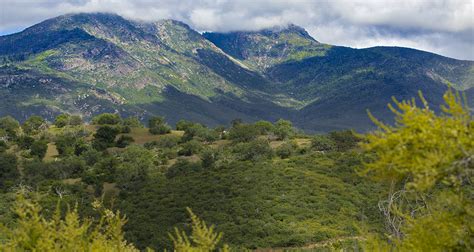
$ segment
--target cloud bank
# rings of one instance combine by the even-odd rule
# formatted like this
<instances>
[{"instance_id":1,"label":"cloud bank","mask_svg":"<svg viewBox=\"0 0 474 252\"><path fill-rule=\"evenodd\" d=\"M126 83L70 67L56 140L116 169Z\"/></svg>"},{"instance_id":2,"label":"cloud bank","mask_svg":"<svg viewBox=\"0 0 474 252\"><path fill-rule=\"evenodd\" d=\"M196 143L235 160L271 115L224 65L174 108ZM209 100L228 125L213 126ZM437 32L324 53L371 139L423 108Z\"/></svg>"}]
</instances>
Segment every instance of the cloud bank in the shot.
<instances>
[{"instance_id":1,"label":"cloud bank","mask_svg":"<svg viewBox=\"0 0 474 252\"><path fill-rule=\"evenodd\" d=\"M146 21L152 21L167 18L180 20L200 31L216 31L253 30L291 23L299 25L307 29L310 34L318 40L325 43L361 48L379 45L404 46L430 51L454 58L474 60L474 1L470 0L307 0L161 0L69 0L65 1L49 0L0 0L0 34L6 34L18 31L48 18L72 12L113 12L128 18Z\"/></svg>"}]
</instances>

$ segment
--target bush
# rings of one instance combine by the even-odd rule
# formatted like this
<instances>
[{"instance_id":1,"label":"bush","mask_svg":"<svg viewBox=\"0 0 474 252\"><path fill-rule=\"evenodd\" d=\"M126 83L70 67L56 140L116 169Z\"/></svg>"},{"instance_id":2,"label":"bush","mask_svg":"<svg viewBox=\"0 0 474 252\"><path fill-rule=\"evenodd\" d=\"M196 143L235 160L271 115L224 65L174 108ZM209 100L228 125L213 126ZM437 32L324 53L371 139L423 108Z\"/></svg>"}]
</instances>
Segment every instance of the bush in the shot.
<instances>
[{"instance_id":1,"label":"bush","mask_svg":"<svg viewBox=\"0 0 474 252\"><path fill-rule=\"evenodd\" d=\"M0 117L0 129L3 130L8 138L15 138L17 134L17 130L19 129L20 125L18 121L12 117L10 116Z\"/></svg>"},{"instance_id":2,"label":"bush","mask_svg":"<svg viewBox=\"0 0 474 252\"><path fill-rule=\"evenodd\" d=\"M127 135L123 135L119 137L116 143L116 147L120 148L124 148L134 142L134 141L133 137Z\"/></svg>"},{"instance_id":3,"label":"bush","mask_svg":"<svg viewBox=\"0 0 474 252\"><path fill-rule=\"evenodd\" d=\"M43 129L47 128L47 126L46 122L42 117L38 116L31 116L23 123L22 128L25 133L29 135L32 135L37 134Z\"/></svg>"},{"instance_id":4,"label":"bush","mask_svg":"<svg viewBox=\"0 0 474 252\"><path fill-rule=\"evenodd\" d=\"M339 151L344 151L348 150L357 146L357 145L361 140L361 138L356 135L353 131L349 130L344 130L346 131L334 131L329 133L329 138L333 140L335 144L336 149Z\"/></svg>"},{"instance_id":5,"label":"bush","mask_svg":"<svg viewBox=\"0 0 474 252\"><path fill-rule=\"evenodd\" d=\"M319 151L332 151L336 149L336 145L334 141L330 138L328 136L322 135L315 135L311 140L311 145L314 150Z\"/></svg>"},{"instance_id":6,"label":"bush","mask_svg":"<svg viewBox=\"0 0 474 252\"><path fill-rule=\"evenodd\" d=\"M160 135L167 134L171 132L171 128L167 125L159 125L152 128L149 128L149 132L152 134L156 135Z\"/></svg>"},{"instance_id":7,"label":"bush","mask_svg":"<svg viewBox=\"0 0 474 252\"><path fill-rule=\"evenodd\" d=\"M183 159L178 159L178 160L175 164L168 168L167 172L166 173L166 177L169 179L173 178L179 175L183 175L187 174L191 172L195 172L201 170L202 168L200 163L191 162L187 160Z\"/></svg>"},{"instance_id":8,"label":"bush","mask_svg":"<svg viewBox=\"0 0 474 252\"><path fill-rule=\"evenodd\" d=\"M235 142L247 142L251 141L255 139L259 136L259 131L254 125L244 124L237 124L235 127L231 128L230 132L229 133L229 139L234 141Z\"/></svg>"},{"instance_id":9,"label":"bush","mask_svg":"<svg viewBox=\"0 0 474 252\"><path fill-rule=\"evenodd\" d=\"M283 159L288 158L294 154L298 146L293 142L285 142L275 150L276 155Z\"/></svg>"},{"instance_id":10,"label":"bush","mask_svg":"<svg viewBox=\"0 0 474 252\"><path fill-rule=\"evenodd\" d=\"M171 128L166 124L164 117L153 117L149 119L148 127L149 125L149 131L151 134L158 135L167 134L171 132Z\"/></svg>"},{"instance_id":11,"label":"bush","mask_svg":"<svg viewBox=\"0 0 474 252\"><path fill-rule=\"evenodd\" d=\"M145 144L144 146L148 149L151 149L156 147L161 148L173 148L178 145L178 143L180 139L178 136L172 135L163 135L165 136L161 136L158 140L146 143Z\"/></svg>"},{"instance_id":12,"label":"bush","mask_svg":"<svg viewBox=\"0 0 474 252\"><path fill-rule=\"evenodd\" d=\"M29 149L35 140L34 138L27 135L24 135L17 138L17 143L20 148L24 150Z\"/></svg>"},{"instance_id":13,"label":"bush","mask_svg":"<svg viewBox=\"0 0 474 252\"><path fill-rule=\"evenodd\" d=\"M261 135L265 135L273 131L274 130L274 126L271 122L262 120L260 121L258 121L254 124L255 126L258 130Z\"/></svg>"},{"instance_id":14,"label":"bush","mask_svg":"<svg viewBox=\"0 0 474 252\"><path fill-rule=\"evenodd\" d=\"M104 113L94 117L92 120L92 124L99 125L116 125L121 123L122 121L121 117L117 114L108 113Z\"/></svg>"},{"instance_id":15,"label":"bush","mask_svg":"<svg viewBox=\"0 0 474 252\"><path fill-rule=\"evenodd\" d=\"M278 140L283 140L293 136L294 134L295 133L291 122L286 120L281 119L276 122L273 130L275 135L277 136Z\"/></svg>"},{"instance_id":16,"label":"bush","mask_svg":"<svg viewBox=\"0 0 474 252\"><path fill-rule=\"evenodd\" d=\"M5 190L11 187L16 184L19 180L20 178L20 174L17 168L17 159L15 155L11 154L4 153L0 153L0 190Z\"/></svg>"},{"instance_id":17,"label":"bush","mask_svg":"<svg viewBox=\"0 0 474 252\"><path fill-rule=\"evenodd\" d=\"M232 151L235 153L238 159L243 161L247 160L252 161L256 161L262 159L270 159L273 155L273 151L270 146L267 140L258 139L253 141L244 143L239 143L233 147Z\"/></svg>"},{"instance_id":18,"label":"bush","mask_svg":"<svg viewBox=\"0 0 474 252\"><path fill-rule=\"evenodd\" d=\"M185 131L190 127L196 124L190 121L184 120L179 120L176 124L176 130Z\"/></svg>"},{"instance_id":19,"label":"bush","mask_svg":"<svg viewBox=\"0 0 474 252\"><path fill-rule=\"evenodd\" d=\"M70 115L68 114L60 114L55 118L54 125L58 128L62 128L68 125L69 125L70 117Z\"/></svg>"},{"instance_id":20,"label":"bush","mask_svg":"<svg viewBox=\"0 0 474 252\"><path fill-rule=\"evenodd\" d=\"M195 140L191 140L191 141L186 142L181 145L181 148L178 153L180 155L189 156L199 153L199 152L202 148L202 144L199 142Z\"/></svg>"},{"instance_id":21,"label":"bush","mask_svg":"<svg viewBox=\"0 0 474 252\"><path fill-rule=\"evenodd\" d=\"M125 126L137 128L141 128L145 127L143 125L137 117L128 117L123 120L123 125Z\"/></svg>"},{"instance_id":22,"label":"bush","mask_svg":"<svg viewBox=\"0 0 474 252\"><path fill-rule=\"evenodd\" d=\"M33 142L30 148L30 154L37 157L41 160L43 159L46 154L48 148L47 141L43 140L38 140Z\"/></svg>"},{"instance_id":23,"label":"bush","mask_svg":"<svg viewBox=\"0 0 474 252\"><path fill-rule=\"evenodd\" d=\"M120 130L116 128L118 127L105 126L101 126L96 132L94 135L93 146L95 149L99 150L103 150L114 145L115 137L119 134Z\"/></svg>"}]
</instances>

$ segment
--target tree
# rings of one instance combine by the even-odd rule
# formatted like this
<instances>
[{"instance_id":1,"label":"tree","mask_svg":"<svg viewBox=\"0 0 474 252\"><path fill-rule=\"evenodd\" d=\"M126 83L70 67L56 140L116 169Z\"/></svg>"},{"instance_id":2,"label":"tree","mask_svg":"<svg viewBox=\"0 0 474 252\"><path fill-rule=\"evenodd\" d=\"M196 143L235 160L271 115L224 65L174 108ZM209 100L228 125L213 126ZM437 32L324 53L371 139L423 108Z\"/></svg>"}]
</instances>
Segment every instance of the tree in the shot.
<instances>
[{"instance_id":1,"label":"tree","mask_svg":"<svg viewBox=\"0 0 474 252\"><path fill-rule=\"evenodd\" d=\"M194 214L190 208L186 208L191 218L191 225L192 231L189 237L185 232L175 228L174 233L169 234L169 235L173 242L174 247L174 251L181 252L205 252L216 251L217 248L222 238L222 233L216 233L213 226L208 226L204 221L200 219ZM229 245L225 244L218 251L226 252L230 251Z\"/></svg>"},{"instance_id":2,"label":"tree","mask_svg":"<svg viewBox=\"0 0 474 252\"><path fill-rule=\"evenodd\" d=\"M17 120L10 116L0 117L0 129L4 131L6 135L7 138L12 139L16 138L17 132L20 126L19 122Z\"/></svg>"},{"instance_id":3,"label":"tree","mask_svg":"<svg viewBox=\"0 0 474 252\"><path fill-rule=\"evenodd\" d=\"M258 129L260 134L263 135L265 135L273 131L274 130L274 126L271 122L262 120L261 120L259 121L258 121L254 124L257 129Z\"/></svg>"},{"instance_id":4,"label":"tree","mask_svg":"<svg viewBox=\"0 0 474 252\"><path fill-rule=\"evenodd\" d=\"M38 133L43 129L47 127L46 121L43 118L39 116L31 116L23 123L22 128L25 133L29 135L34 135Z\"/></svg>"},{"instance_id":5,"label":"tree","mask_svg":"<svg viewBox=\"0 0 474 252\"><path fill-rule=\"evenodd\" d=\"M194 154L196 154L202 149L202 145L199 141L193 140L186 142L181 145L181 148L178 153L179 155L190 156Z\"/></svg>"},{"instance_id":6,"label":"tree","mask_svg":"<svg viewBox=\"0 0 474 252\"><path fill-rule=\"evenodd\" d=\"M244 160L253 161L257 161L261 159L270 159L273 155L273 151L269 144L268 140L257 139L250 142L246 142L238 143L231 149L236 155L239 160L246 161Z\"/></svg>"},{"instance_id":7,"label":"tree","mask_svg":"<svg viewBox=\"0 0 474 252\"><path fill-rule=\"evenodd\" d=\"M95 210L100 213L100 220L95 221L89 220L81 220L76 207L71 211L69 210L62 216L59 205L50 219L43 217L41 208L37 202L25 199L24 195L18 195L13 211L18 216L18 220L12 228L7 228L3 225L0 225L2 229L2 238L0 241L0 250L3 251L136 251L140 251L131 244L124 240L124 235L122 229L127 220L117 212L103 208L100 203L96 202L93 205Z\"/></svg>"},{"instance_id":8,"label":"tree","mask_svg":"<svg viewBox=\"0 0 474 252\"><path fill-rule=\"evenodd\" d=\"M84 123L82 117L79 115L71 115L69 121L69 125L74 126L78 126L83 124Z\"/></svg>"},{"instance_id":9,"label":"tree","mask_svg":"<svg viewBox=\"0 0 474 252\"><path fill-rule=\"evenodd\" d=\"M294 134L294 130L291 122L286 120L280 119L275 123L274 129L274 133L280 141L290 137Z\"/></svg>"},{"instance_id":10,"label":"tree","mask_svg":"<svg viewBox=\"0 0 474 252\"><path fill-rule=\"evenodd\" d=\"M41 160L44 158L47 152L48 147L47 143L49 143L45 140L36 140L38 141L34 141L30 148L30 154L37 157Z\"/></svg>"},{"instance_id":11,"label":"tree","mask_svg":"<svg viewBox=\"0 0 474 252\"><path fill-rule=\"evenodd\" d=\"M171 128L166 124L164 117L160 117L156 116L149 119L149 123L148 124L150 133L156 135L166 134L171 132Z\"/></svg>"},{"instance_id":12,"label":"tree","mask_svg":"<svg viewBox=\"0 0 474 252\"><path fill-rule=\"evenodd\" d=\"M121 135L118 139L116 143L116 147L123 148L124 148L134 142L134 141L133 137L126 135Z\"/></svg>"},{"instance_id":13,"label":"tree","mask_svg":"<svg viewBox=\"0 0 474 252\"><path fill-rule=\"evenodd\" d=\"M16 184L19 180L20 178L20 174L17 167L17 159L15 155L11 154L4 153L0 153L0 190L5 190L11 187Z\"/></svg>"},{"instance_id":14,"label":"tree","mask_svg":"<svg viewBox=\"0 0 474 252\"><path fill-rule=\"evenodd\" d=\"M141 128L145 127L143 125L138 118L139 117L128 117L124 119L122 124L125 126L136 128Z\"/></svg>"},{"instance_id":15,"label":"tree","mask_svg":"<svg viewBox=\"0 0 474 252\"><path fill-rule=\"evenodd\" d=\"M311 146L314 150L319 151L332 151L336 149L336 144L332 139L325 135L315 135L311 140Z\"/></svg>"},{"instance_id":16,"label":"tree","mask_svg":"<svg viewBox=\"0 0 474 252\"><path fill-rule=\"evenodd\" d=\"M181 119L183 120L179 120L176 124L176 130L185 131L190 127L194 125L196 123L194 123L190 121L185 120Z\"/></svg>"},{"instance_id":17,"label":"tree","mask_svg":"<svg viewBox=\"0 0 474 252\"><path fill-rule=\"evenodd\" d=\"M474 223L472 173L474 166L474 121L469 109L459 94L448 91L444 96L445 104L441 108L443 113L438 115L428 107L428 103L420 93L422 107L418 107L415 100L400 102L394 99L395 106L388 106L395 113L396 126L385 125L369 114L372 119L380 128L376 131L368 134L361 146L374 157L361 172L370 176L387 181L390 185L387 200L381 201L379 206L386 218L387 229L392 244L402 251L472 251L474 247L472 236L472 223ZM384 244L376 240L368 246L376 249L375 245Z\"/></svg>"},{"instance_id":18,"label":"tree","mask_svg":"<svg viewBox=\"0 0 474 252\"><path fill-rule=\"evenodd\" d=\"M143 147L137 145L133 145L126 148L119 156L119 164L117 168L116 175L116 181L122 189L135 189L141 185L143 185L147 179L149 171L151 170L154 164L154 154L149 150Z\"/></svg>"},{"instance_id":19,"label":"tree","mask_svg":"<svg viewBox=\"0 0 474 252\"><path fill-rule=\"evenodd\" d=\"M276 155L283 159L288 158L293 155L298 146L296 143L292 142L285 142L275 150Z\"/></svg>"},{"instance_id":20,"label":"tree","mask_svg":"<svg viewBox=\"0 0 474 252\"><path fill-rule=\"evenodd\" d=\"M339 151L344 151L348 150L357 146L357 145L361 140L361 138L355 134L352 130L346 130L342 131L334 131L329 133L329 138L334 142L335 146L335 148Z\"/></svg>"},{"instance_id":21,"label":"tree","mask_svg":"<svg viewBox=\"0 0 474 252\"><path fill-rule=\"evenodd\" d=\"M259 131L254 125L246 124L237 124L236 126L231 128L229 134L229 139L234 141L235 142L247 142L251 141L255 139L259 136Z\"/></svg>"},{"instance_id":22,"label":"tree","mask_svg":"<svg viewBox=\"0 0 474 252\"><path fill-rule=\"evenodd\" d=\"M55 119L54 124L57 128L61 128L66 126L69 125L70 120L71 116L68 114L59 114Z\"/></svg>"},{"instance_id":23,"label":"tree","mask_svg":"<svg viewBox=\"0 0 474 252\"><path fill-rule=\"evenodd\" d=\"M96 116L92 119L92 123L96 125L116 125L121 123L122 121L121 117L117 114L108 113L104 113Z\"/></svg>"},{"instance_id":24,"label":"tree","mask_svg":"<svg viewBox=\"0 0 474 252\"><path fill-rule=\"evenodd\" d=\"M93 147L98 150L103 150L105 149L113 146L116 137L120 132L120 130L115 127L109 126L105 125L107 126L102 126L98 129L97 130L95 134L94 133Z\"/></svg>"}]
</instances>

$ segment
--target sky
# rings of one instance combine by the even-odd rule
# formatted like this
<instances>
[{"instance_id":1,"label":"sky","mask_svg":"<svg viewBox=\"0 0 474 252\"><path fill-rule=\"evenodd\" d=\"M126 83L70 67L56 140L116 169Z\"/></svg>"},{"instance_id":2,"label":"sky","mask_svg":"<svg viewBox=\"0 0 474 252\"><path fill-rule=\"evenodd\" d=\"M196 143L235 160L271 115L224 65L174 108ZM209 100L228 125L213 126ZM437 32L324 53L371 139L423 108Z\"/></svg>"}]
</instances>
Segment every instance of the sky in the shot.
<instances>
[{"instance_id":1,"label":"sky","mask_svg":"<svg viewBox=\"0 0 474 252\"><path fill-rule=\"evenodd\" d=\"M167 18L183 21L198 31L217 31L222 32L240 30L254 30L293 23L304 28L317 40L324 43L361 48L376 46L404 46L429 51L453 58L474 60L474 0L285 0L120 0L0 0L0 36L20 31L43 20L67 13L82 12L109 12L118 14L130 19L152 21Z\"/></svg>"}]
</instances>

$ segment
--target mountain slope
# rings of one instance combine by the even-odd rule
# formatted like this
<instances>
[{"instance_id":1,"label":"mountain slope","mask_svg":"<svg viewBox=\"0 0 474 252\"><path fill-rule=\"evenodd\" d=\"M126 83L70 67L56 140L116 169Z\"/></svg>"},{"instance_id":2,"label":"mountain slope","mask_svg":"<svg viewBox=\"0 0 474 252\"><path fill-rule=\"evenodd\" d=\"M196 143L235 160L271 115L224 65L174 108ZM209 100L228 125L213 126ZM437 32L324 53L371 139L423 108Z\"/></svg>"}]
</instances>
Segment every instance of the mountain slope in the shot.
<instances>
[{"instance_id":1,"label":"mountain slope","mask_svg":"<svg viewBox=\"0 0 474 252\"><path fill-rule=\"evenodd\" d=\"M152 115L165 115L172 123L183 117L211 125L225 124L236 117L251 121L262 119L273 120L280 118L290 119L299 127L311 131L324 131L343 128L366 130L373 126L366 115L367 108L383 119L390 118L385 105L393 95L399 99L412 98L420 89L436 108L447 85L466 91L471 100L474 86L474 62L447 58L435 54L405 48L383 47L356 49L323 44L314 39L302 28L292 25L251 32L209 33L200 34L180 21L166 20L150 23L131 21L113 14L95 13L65 15L50 19L15 34L0 37L0 97L0 114L15 114L21 120L32 114L40 114L51 119L60 112L78 113L88 117L99 112L117 112L127 115L136 115L145 120Z\"/></svg>"}]
</instances>

